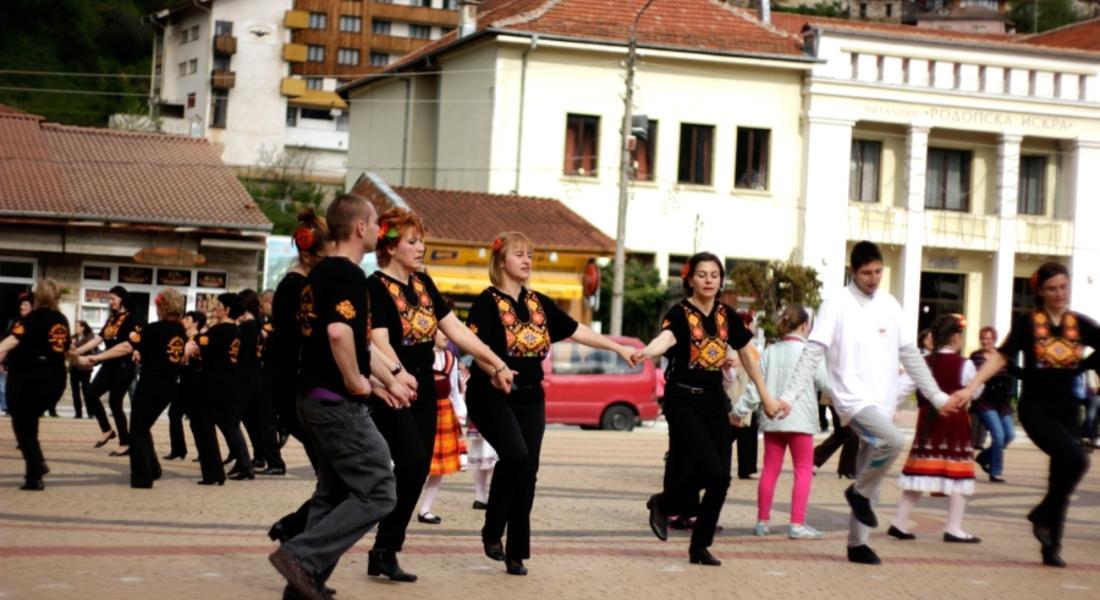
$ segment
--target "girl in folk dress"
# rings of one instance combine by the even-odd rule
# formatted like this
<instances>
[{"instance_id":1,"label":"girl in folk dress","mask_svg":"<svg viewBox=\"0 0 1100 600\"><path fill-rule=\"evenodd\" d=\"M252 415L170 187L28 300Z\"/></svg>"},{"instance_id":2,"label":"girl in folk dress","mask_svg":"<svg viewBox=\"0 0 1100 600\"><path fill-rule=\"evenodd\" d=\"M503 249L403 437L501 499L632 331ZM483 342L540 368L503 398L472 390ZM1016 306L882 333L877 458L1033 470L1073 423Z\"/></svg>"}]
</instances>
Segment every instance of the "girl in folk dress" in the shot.
<instances>
[{"instance_id":1,"label":"girl in folk dress","mask_svg":"<svg viewBox=\"0 0 1100 600\"><path fill-rule=\"evenodd\" d=\"M442 519L431 512L433 503L441 485L443 476L461 471L461 455L467 452L460 425L460 417L464 417L466 413L465 403L459 388L459 376L456 357L447 348L447 337L440 331L436 331L435 361L432 368L435 376L435 393L437 400L437 423L434 450L427 482L422 495L418 513L418 521L422 523L435 524L441 523Z\"/></svg>"},{"instance_id":2,"label":"girl in folk dress","mask_svg":"<svg viewBox=\"0 0 1100 600\"><path fill-rule=\"evenodd\" d=\"M944 542L979 543L981 539L962 530L962 520L967 497L973 494L975 475L969 411L960 411L947 415L940 414L922 395L918 395L919 413L914 441L898 482L903 491L888 534L900 540L913 540L916 536L908 532L908 517L923 493L949 496L949 508L943 536ZM970 383L976 373L973 363L959 354L962 344L962 333L965 326L960 315L944 315L937 318L931 327L936 351L924 357L940 388L946 393L953 393ZM908 376L903 376L898 395L906 398L917 387Z\"/></svg>"}]
</instances>

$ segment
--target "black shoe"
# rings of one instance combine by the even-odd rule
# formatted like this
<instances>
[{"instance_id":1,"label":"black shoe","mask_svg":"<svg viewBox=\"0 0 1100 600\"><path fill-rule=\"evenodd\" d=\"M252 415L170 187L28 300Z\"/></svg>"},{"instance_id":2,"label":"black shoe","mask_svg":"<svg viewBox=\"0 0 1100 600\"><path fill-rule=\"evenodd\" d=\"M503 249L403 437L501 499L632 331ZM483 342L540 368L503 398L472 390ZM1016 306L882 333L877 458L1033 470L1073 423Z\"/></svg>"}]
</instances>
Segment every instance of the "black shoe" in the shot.
<instances>
[{"instance_id":1,"label":"black shoe","mask_svg":"<svg viewBox=\"0 0 1100 600\"><path fill-rule=\"evenodd\" d=\"M992 483L998 483L1002 484L1007 482L1006 481L1003 477L990 475L988 480Z\"/></svg>"},{"instance_id":2,"label":"black shoe","mask_svg":"<svg viewBox=\"0 0 1100 600\"><path fill-rule=\"evenodd\" d=\"M974 544L981 543L981 539L976 536L960 537L944 531L943 537L943 541L951 543L961 543Z\"/></svg>"},{"instance_id":3,"label":"black shoe","mask_svg":"<svg viewBox=\"0 0 1100 600\"><path fill-rule=\"evenodd\" d=\"M18 489L25 491L44 491L44 483L41 479L33 481L27 481Z\"/></svg>"},{"instance_id":4,"label":"black shoe","mask_svg":"<svg viewBox=\"0 0 1100 600\"><path fill-rule=\"evenodd\" d=\"M254 470L260 470L266 468L266 462L262 459L252 459L252 466Z\"/></svg>"},{"instance_id":5,"label":"black shoe","mask_svg":"<svg viewBox=\"0 0 1100 600\"><path fill-rule=\"evenodd\" d=\"M859 545L861 546L849 547L847 551L849 562L872 565L881 565L881 560L873 550L866 545Z\"/></svg>"},{"instance_id":6,"label":"black shoe","mask_svg":"<svg viewBox=\"0 0 1100 600\"><path fill-rule=\"evenodd\" d=\"M289 433L285 431L279 431L277 434L277 442L279 449L283 448L289 439Z\"/></svg>"},{"instance_id":7,"label":"black shoe","mask_svg":"<svg viewBox=\"0 0 1100 600\"><path fill-rule=\"evenodd\" d=\"M162 457L165 460L182 460L186 458L186 454L169 454Z\"/></svg>"},{"instance_id":8,"label":"black shoe","mask_svg":"<svg viewBox=\"0 0 1100 600\"><path fill-rule=\"evenodd\" d=\"M384 575L391 580L401 582L415 582L417 578L416 574L409 573L401 569L397 559L396 552L391 550L379 549L374 549L369 552L368 559L368 566L367 575L374 576Z\"/></svg>"},{"instance_id":9,"label":"black shoe","mask_svg":"<svg viewBox=\"0 0 1100 600\"><path fill-rule=\"evenodd\" d=\"M271 541L280 543L284 543L290 539L289 536L284 527L282 521L278 521L272 525L267 534Z\"/></svg>"},{"instance_id":10,"label":"black shoe","mask_svg":"<svg viewBox=\"0 0 1100 600\"><path fill-rule=\"evenodd\" d=\"M442 518L429 512L421 514L418 514L417 517L418 522L422 523L431 524L441 524Z\"/></svg>"},{"instance_id":11,"label":"black shoe","mask_svg":"<svg viewBox=\"0 0 1100 600\"><path fill-rule=\"evenodd\" d=\"M986 474L990 474L991 470L991 464L987 461L976 461L979 466Z\"/></svg>"},{"instance_id":12,"label":"black shoe","mask_svg":"<svg viewBox=\"0 0 1100 600\"><path fill-rule=\"evenodd\" d=\"M43 476L48 474L50 473L50 469L47 463L43 460L40 465L41 469L41 473Z\"/></svg>"},{"instance_id":13,"label":"black shoe","mask_svg":"<svg viewBox=\"0 0 1100 600\"><path fill-rule=\"evenodd\" d=\"M286 471L285 467L279 467L271 466L257 472L261 475L282 476L286 475Z\"/></svg>"},{"instance_id":14,"label":"black shoe","mask_svg":"<svg viewBox=\"0 0 1100 600\"><path fill-rule=\"evenodd\" d=\"M472 505L472 509L477 510L487 510L488 504L484 502L478 501L480 500L475 500Z\"/></svg>"},{"instance_id":15,"label":"black shoe","mask_svg":"<svg viewBox=\"0 0 1100 600\"><path fill-rule=\"evenodd\" d=\"M312 577L302 567L296 558L280 547L268 557L273 566L286 580L289 586L302 597L308 600L325 600L331 597L316 585Z\"/></svg>"},{"instance_id":16,"label":"black shoe","mask_svg":"<svg viewBox=\"0 0 1100 600\"><path fill-rule=\"evenodd\" d=\"M913 533L906 532L892 525L891 525L887 531L888 535L895 538L899 540L913 540L917 538Z\"/></svg>"},{"instance_id":17,"label":"black shoe","mask_svg":"<svg viewBox=\"0 0 1100 600\"><path fill-rule=\"evenodd\" d=\"M654 535L661 541L667 541L668 537L668 519L659 506L660 494L655 494L647 501L646 506L649 510L649 524Z\"/></svg>"},{"instance_id":18,"label":"black shoe","mask_svg":"<svg viewBox=\"0 0 1100 600\"><path fill-rule=\"evenodd\" d=\"M838 479L845 479L852 480L856 479L856 475L855 474L847 473L838 473Z\"/></svg>"},{"instance_id":19,"label":"black shoe","mask_svg":"<svg viewBox=\"0 0 1100 600\"><path fill-rule=\"evenodd\" d=\"M114 451L110 452L108 456L113 457L118 457L129 456L130 452L129 447L125 450L121 451Z\"/></svg>"},{"instance_id":20,"label":"black shoe","mask_svg":"<svg viewBox=\"0 0 1100 600\"><path fill-rule=\"evenodd\" d=\"M503 561L507 559L504 552L502 543L499 541L493 542L483 541L485 555L489 558L496 561Z\"/></svg>"},{"instance_id":21,"label":"black shoe","mask_svg":"<svg viewBox=\"0 0 1100 600\"><path fill-rule=\"evenodd\" d=\"M212 481L200 480L199 482L195 482L199 485L204 485L208 486L213 485L217 485L219 486L224 485L224 480L218 480Z\"/></svg>"},{"instance_id":22,"label":"black shoe","mask_svg":"<svg viewBox=\"0 0 1100 600\"><path fill-rule=\"evenodd\" d=\"M247 479L250 480L255 480L255 473L251 470L242 470L233 474L228 477L229 479L238 481Z\"/></svg>"},{"instance_id":23,"label":"black shoe","mask_svg":"<svg viewBox=\"0 0 1100 600\"><path fill-rule=\"evenodd\" d=\"M1044 546L1041 550L1042 561L1044 565L1063 568L1067 566L1066 562L1061 558L1059 550L1051 546Z\"/></svg>"},{"instance_id":24,"label":"black shoe","mask_svg":"<svg viewBox=\"0 0 1100 600\"><path fill-rule=\"evenodd\" d=\"M689 561L693 564L699 564L707 566L719 566L722 564L720 560L714 557L707 548L689 547Z\"/></svg>"},{"instance_id":25,"label":"black shoe","mask_svg":"<svg viewBox=\"0 0 1100 600\"><path fill-rule=\"evenodd\" d=\"M1034 537L1040 542L1044 549L1055 547L1055 542L1053 538L1053 529L1041 521L1036 514L1036 510L1032 510L1026 517L1032 524L1032 529Z\"/></svg>"},{"instance_id":26,"label":"black shoe","mask_svg":"<svg viewBox=\"0 0 1100 600\"><path fill-rule=\"evenodd\" d=\"M668 518L668 525L669 529L684 530L694 529L694 522L690 517L676 516Z\"/></svg>"},{"instance_id":27,"label":"black shoe","mask_svg":"<svg viewBox=\"0 0 1100 600\"><path fill-rule=\"evenodd\" d=\"M112 430L108 436L98 441L94 445L94 447L99 448L107 444L111 440L116 438L117 434Z\"/></svg>"},{"instance_id":28,"label":"black shoe","mask_svg":"<svg viewBox=\"0 0 1100 600\"><path fill-rule=\"evenodd\" d=\"M858 493L855 489L854 484L845 489L845 497L852 510L853 516L861 523L872 528L876 528L878 524L877 519L871 505L870 500Z\"/></svg>"},{"instance_id":29,"label":"black shoe","mask_svg":"<svg viewBox=\"0 0 1100 600\"><path fill-rule=\"evenodd\" d=\"M528 569L523 564L522 559L507 559L505 562L506 568L506 572L511 575L524 576L528 574Z\"/></svg>"}]
</instances>

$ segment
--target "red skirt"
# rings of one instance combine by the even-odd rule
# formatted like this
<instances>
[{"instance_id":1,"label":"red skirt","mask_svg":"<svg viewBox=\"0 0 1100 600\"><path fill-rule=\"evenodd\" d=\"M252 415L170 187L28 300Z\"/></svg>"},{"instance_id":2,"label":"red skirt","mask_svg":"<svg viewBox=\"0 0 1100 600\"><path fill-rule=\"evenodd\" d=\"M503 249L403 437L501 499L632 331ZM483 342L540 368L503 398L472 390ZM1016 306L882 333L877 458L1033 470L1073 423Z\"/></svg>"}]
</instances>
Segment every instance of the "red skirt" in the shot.
<instances>
[{"instance_id":1,"label":"red skirt","mask_svg":"<svg viewBox=\"0 0 1100 600\"><path fill-rule=\"evenodd\" d=\"M452 404L449 398L445 397L437 400L437 425L432 462L430 468L430 475L444 475L461 471L461 455L467 452L459 423Z\"/></svg>"},{"instance_id":2,"label":"red skirt","mask_svg":"<svg viewBox=\"0 0 1100 600\"><path fill-rule=\"evenodd\" d=\"M934 493L971 495L974 489L975 466L971 433L970 417L967 411L960 411L948 416L940 415L936 409L929 405L921 405L919 413L915 437L899 479L899 486L905 490Z\"/></svg>"}]
</instances>

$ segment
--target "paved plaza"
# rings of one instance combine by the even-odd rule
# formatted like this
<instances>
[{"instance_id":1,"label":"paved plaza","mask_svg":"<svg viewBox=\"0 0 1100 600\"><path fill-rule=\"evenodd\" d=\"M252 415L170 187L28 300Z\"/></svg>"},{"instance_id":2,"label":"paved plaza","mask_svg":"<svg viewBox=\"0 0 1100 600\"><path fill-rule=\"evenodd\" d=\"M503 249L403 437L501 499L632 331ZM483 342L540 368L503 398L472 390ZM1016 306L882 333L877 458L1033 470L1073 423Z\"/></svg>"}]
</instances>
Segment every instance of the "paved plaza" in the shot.
<instances>
[{"instance_id":1,"label":"paved plaza","mask_svg":"<svg viewBox=\"0 0 1100 600\"><path fill-rule=\"evenodd\" d=\"M373 533L344 558L330 582L342 598L450 598L777 598L1097 598L1100 593L1100 474L1094 469L1080 486L1070 513L1064 553L1069 569L1040 567L1038 548L1023 517L1044 489L1047 458L1024 438L1007 451L1006 486L980 480L963 525L984 540L980 545L946 544L940 541L946 500L925 498L914 513L916 542L898 542L884 535L899 493L894 485L885 486L879 529L870 542L886 562L882 567L856 566L845 561L847 509L841 492L848 482L835 477L835 457L815 479L807 522L826 533L821 541L792 541L780 534L754 538L756 481L734 480L720 523L724 526L712 550L725 563L717 569L687 562L687 535L677 531L663 544L648 531L645 499L658 488L667 440L664 428L649 426L629 434L551 427L547 434L533 519L534 538L529 577L513 577L482 555L479 533L483 512L471 510L472 484L468 472L446 478L433 511L444 519L441 525L412 524L401 565L421 577L416 584L398 584L365 577L366 561ZM273 519L296 507L313 490L312 470L295 441L287 445L288 476L227 483L224 487L197 486L198 465L190 460L165 463L164 478L151 490L130 490L126 458L108 458L110 447L92 448L98 433L93 421L64 418L42 419L43 446L51 469L45 493L19 492L23 468L7 418L0 419L0 599L94 598L217 599L279 598L283 583L265 558L275 547L264 535ZM789 461L777 491L773 531L785 527L791 483ZM162 420L155 430L160 455L167 452L167 423ZM902 414L903 426L913 414Z\"/></svg>"}]
</instances>

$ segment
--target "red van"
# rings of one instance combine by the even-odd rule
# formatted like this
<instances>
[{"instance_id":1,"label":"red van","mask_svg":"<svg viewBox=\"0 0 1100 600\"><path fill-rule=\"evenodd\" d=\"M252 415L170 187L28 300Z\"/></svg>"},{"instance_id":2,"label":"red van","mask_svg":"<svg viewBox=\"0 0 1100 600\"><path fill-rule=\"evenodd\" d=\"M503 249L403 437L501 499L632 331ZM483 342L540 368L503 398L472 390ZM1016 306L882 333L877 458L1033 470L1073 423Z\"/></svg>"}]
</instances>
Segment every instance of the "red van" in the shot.
<instances>
[{"instance_id":1,"label":"red van","mask_svg":"<svg viewBox=\"0 0 1100 600\"><path fill-rule=\"evenodd\" d=\"M598 428L630 432L639 421L654 421L658 417L662 377L650 360L631 368L621 357L610 351L591 348L568 339L554 344L543 364L547 422L577 425L587 428ZM640 349L645 346L639 339L628 337L612 337L616 342Z\"/></svg>"}]
</instances>

